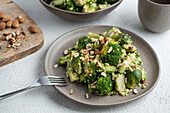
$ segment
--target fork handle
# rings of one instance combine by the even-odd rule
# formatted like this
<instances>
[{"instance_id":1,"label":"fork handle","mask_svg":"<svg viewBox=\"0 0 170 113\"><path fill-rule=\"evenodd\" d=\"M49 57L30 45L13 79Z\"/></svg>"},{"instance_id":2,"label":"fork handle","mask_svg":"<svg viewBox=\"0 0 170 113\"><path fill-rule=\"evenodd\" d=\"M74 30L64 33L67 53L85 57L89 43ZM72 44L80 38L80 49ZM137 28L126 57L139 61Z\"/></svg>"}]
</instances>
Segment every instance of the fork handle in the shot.
<instances>
[{"instance_id":1,"label":"fork handle","mask_svg":"<svg viewBox=\"0 0 170 113\"><path fill-rule=\"evenodd\" d=\"M30 89L34 87L31 86L18 90L8 93L1 95L0 96L0 100L2 100L17 94Z\"/></svg>"}]
</instances>

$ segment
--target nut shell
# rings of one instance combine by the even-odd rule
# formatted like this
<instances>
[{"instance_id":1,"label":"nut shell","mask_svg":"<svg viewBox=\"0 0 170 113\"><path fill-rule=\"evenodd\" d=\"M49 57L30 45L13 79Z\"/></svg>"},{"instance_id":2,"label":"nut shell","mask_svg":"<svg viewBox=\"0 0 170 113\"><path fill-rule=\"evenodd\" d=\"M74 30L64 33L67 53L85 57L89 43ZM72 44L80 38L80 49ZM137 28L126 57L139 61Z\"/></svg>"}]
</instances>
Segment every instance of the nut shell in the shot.
<instances>
[{"instance_id":1,"label":"nut shell","mask_svg":"<svg viewBox=\"0 0 170 113\"><path fill-rule=\"evenodd\" d=\"M0 18L5 18L6 17L4 13L2 12L0 12Z\"/></svg>"},{"instance_id":2,"label":"nut shell","mask_svg":"<svg viewBox=\"0 0 170 113\"><path fill-rule=\"evenodd\" d=\"M23 23L25 20L26 19L22 16L18 16L17 18L20 23Z\"/></svg>"},{"instance_id":3,"label":"nut shell","mask_svg":"<svg viewBox=\"0 0 170 113\"><path fill-rule=\"evenodd\" d=\"M5 22L1 22L0 25L0 30L5 30L6 25Z\"/></svg>"},{"instance_id":4,"label":"nut shell","mask_svg":"<svg viewBox=\"0 0 170 113\"><path fill-rule=\"evenodd\" d=\"M16 19L15 19L12 24L14 28L18 28L19 26L19 21Z\"/></svg>"}]
</instances>

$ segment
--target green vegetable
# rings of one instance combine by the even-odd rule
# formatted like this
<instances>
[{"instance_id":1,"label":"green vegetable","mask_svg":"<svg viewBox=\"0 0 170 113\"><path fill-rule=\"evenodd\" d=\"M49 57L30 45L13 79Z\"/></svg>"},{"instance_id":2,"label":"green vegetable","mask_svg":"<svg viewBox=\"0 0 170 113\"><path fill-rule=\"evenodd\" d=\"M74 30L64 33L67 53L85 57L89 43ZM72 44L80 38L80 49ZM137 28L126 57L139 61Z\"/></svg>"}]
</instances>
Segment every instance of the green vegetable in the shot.
<instances>
[{"instance_id":1,"label":"green vegetable","mask_svg":"<svg viewBox=\"0 0 170 113\"><path fill-rule=\"evenodd\" d=\"M96 11L97 9L97 4L95 3L91 3L93 4L87 4L83 6L83 12L87 13Z\"/></svg>"},{"instance_id":2,"label":"green vegetable","mask_svg":"<svg viewBox=\"0 0 170 113\"><path fill-rule=\"evenodd\" d=\"M109 66L104 66L103 68L106 72L111 73L116 71L117 70L115 66L113 66L107 65Z\"/></svg>"},{"instance_id":3,"label":"green vegetable","mask_svg":"<svg viewBox=\"0 0 170 113\"><path fill-rule=\"evenodd\" d=\"M101 35L97 34L89 32L87 35L89 38L99 38L100 36Z\"/></svg>"},{"instance_id":4,"label":"green vegetable","mask_svg":"<svg viewBox=\"0 0 170 113\"><path fill-rule=\"evenodd\" d=\"M132 73L129 69L126 73L127 73L127 82L126 86L129 88L135 89L139 83L142 77L142 71L140 70L134 70Z\"/></svg>"},{"instance_id":5,"label":"green vegetable","mask_svg":"<svg viewBox=\"0 0 170 113\"><path fill-rule=\"evenodd\" d=\"M125 86L125 76L122 74L118 74L116 78L115 79L115 87L116 91L121 92L125 91L126 87Z\"/></svg>"},{"instance_id":6,"label":"green vegetable","mask_svg":"<svg viewBox=\"0 0 170 113\"><path fill-rule=\"evenodd\" d=\"M135 54L134 53L132 54L128 54L127 59L123 61L122 65L120 66L119 71L120 73L124 73L126 69L135 59Z\"/></svg>"},{"instance_id":7,"label":"green vegetable","mask_svg":"<svg viewBox=\"0 0 170 113\"><path fill-rule=\"evenodd\" d=\"M59 61L60 65L65 65L67 61L69 61L71 57L70 56L70 55L65 56L67 57L61 57L59 58L60 62Z\"/></svg>"},{"instance_id":8,"label":"green vegetable","mask_svg":"<svg viewBox=\"0 0 170 113\"><path fill-rule=\"evenodd\" d=\"M65 2L65 0L54 0L50 2L50 5L56 7L63 8L63 6Z\"/></svg>"},{"instance_id":9,"label":"green vegetable","mask_svg":"<svg viewBox=\"0 0 170 113\"><path fill-rule=\"evenodd\" d=\"M89 86L88 84L89 90L90 93L94 93L98 95L105 95L109 94L112 90L113 86L112 82L111 77L110 75L107 75L107 77L101 77L99 78L97 83L95 85L96 88L92 88L90 83Z\"/></svg>"},{"instance_id":10,"label":"green vegetable","mask_svg":"<svg viewBox=\"0 0 170 113\"><path fill-rule=\"evenodd\" d=\"M103 48L103 52L104 51L102 55L101 54L101 58L104 63L109 63L111 65L116 66L120 61L120 60L122 53L122 47L117 43L113 41L110 41L107 46ZM112 51L109 53L108 54L108 50L112 47Z\"/></svg>"},{"instance_id":11,"label":"green vegetable","mask_svg":"<svg viewBox=\"0 0 170 113\"><path fill-rule=\"evenodd\" d=\"M127 51L125 52L133 53L138 49L136 47L131 45L132 44L127 45L125 44L121 46Z\"/></svg>"},{"instance_id":12,"label":"green vegetable","mask_svg":"<svg viewBox=\"0 0 170 113\"><path fill-rule=\"evenodd\" d=\"M81 37L78 42L78 49L86 49L86 45L88 44L91 44L92 43L91 39L86 36L82 37ZM85 41L86 40L88 41Z\"/></svg>"},{"instance_id":13,"label":"green vegetable","mask_svg":"<svg viewBox=\"0 0 170 113\"><path fill-rule=\"evenodd\" d=\"M110 4L98 4L98 9L102 9L110 6Z\"/></svg>"},{"instance_id":14,"label":"green vegetable","mask_svg":"<svg viewBox=\"0 0 170 113\"><path fill-rule=\"evenodd\" d=\"M79 57L75 57L77 58L73 57L71 64L74 70L78 75L81 74L82 70L81 63Z\"/></svg>"}]
</instances>

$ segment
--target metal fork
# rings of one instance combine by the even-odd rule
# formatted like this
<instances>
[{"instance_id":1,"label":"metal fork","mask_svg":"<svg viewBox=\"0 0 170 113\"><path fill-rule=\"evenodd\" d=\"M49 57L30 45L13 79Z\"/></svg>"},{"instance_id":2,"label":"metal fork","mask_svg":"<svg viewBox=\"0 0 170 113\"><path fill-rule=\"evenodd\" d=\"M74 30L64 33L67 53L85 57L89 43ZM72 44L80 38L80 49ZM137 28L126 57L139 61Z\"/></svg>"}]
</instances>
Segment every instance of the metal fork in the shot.
<instances>
[{"instance_id":1,"label":"metal fork","mask_svg":"<svg viewBox=\"0 0 170 113\"><path fill-rule=\"evenodd\" d=\"M41 77L34 82L34 84L28 87L15 91L2 95L0 95L0 100L3 100L4 99L12 96L19 93L30 89L33 88L41 86L49 86L53 85L58 86L66 86L67 84L67 80L66 82L65 78L56 76L44 76L42 77Z\"/></svg>"}]
</instances>

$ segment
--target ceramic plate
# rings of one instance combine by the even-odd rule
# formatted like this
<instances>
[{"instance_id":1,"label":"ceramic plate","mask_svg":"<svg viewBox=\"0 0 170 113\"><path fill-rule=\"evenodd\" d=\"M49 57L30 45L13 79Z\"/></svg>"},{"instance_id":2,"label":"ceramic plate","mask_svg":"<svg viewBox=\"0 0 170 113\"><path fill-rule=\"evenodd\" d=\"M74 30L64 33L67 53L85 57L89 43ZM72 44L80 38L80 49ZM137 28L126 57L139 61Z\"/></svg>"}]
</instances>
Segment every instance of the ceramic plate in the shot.
<instances>
[{"instance_id":1,"label":"ceramic plate","mask_svg":"<svg viewBox=\"0 0 170 113\"><path fill-rule=\"evenodd\" d=\"M80 103L93 106L106 106L115 105L131 101L141 97L145 95L153 89L156 85L158 81L159 77L160 70L159 63L157 56L151 46L144 40L139 36L127 30L117 27L124 33L128 34L132 37L133 43L131 43L137 47L137 52L140 54L143 61L143 67L147 73L147 78L146 83L148 83L148 85L145 89L137 88L138 92L136 95L131 93L124 97L122 96L117 95L111 96L98 96L94 94L90 94L90 98L88 99L85 98L85 93L89 91L88 90L87 87L81 84L77 83L71 83L67 77L68 86L64 87L57 87L55 86L56 89L64 95L69 98ZM48 51L46 55L45 62L45 71L47 75L55 75L65 77L66 70L64 66L59 66L56 70L52 67L57 63L59 63L59 57L64 56L63 53L64 50L74 46L80 37L84 36L88 34L88 32L99 33L101 33L114 26L88 26L90 27L85 27L74 30L67 33L66 33L58 38L51 46ZM74 89L74 92L71 96L69 93L70 89Z\"/></svg>"}]
</instances>

